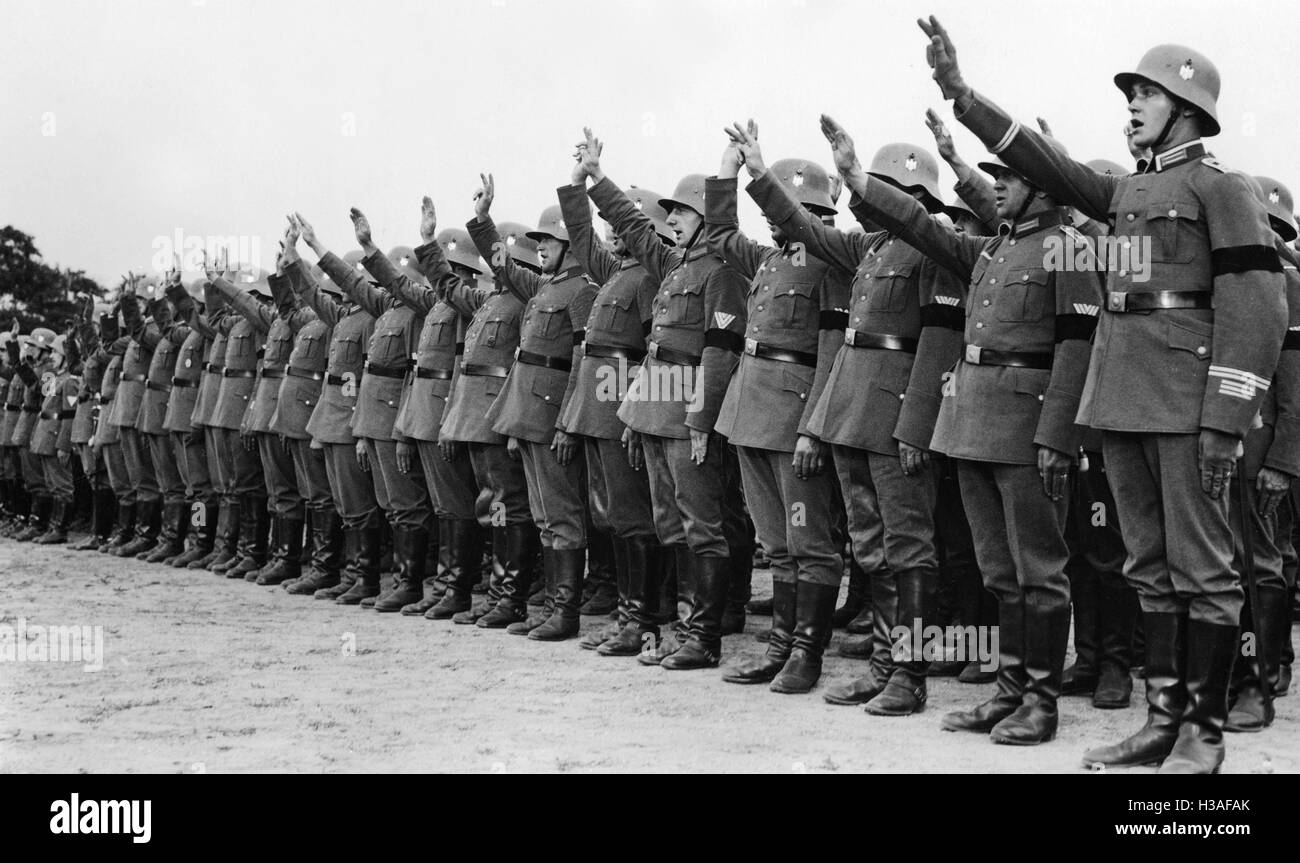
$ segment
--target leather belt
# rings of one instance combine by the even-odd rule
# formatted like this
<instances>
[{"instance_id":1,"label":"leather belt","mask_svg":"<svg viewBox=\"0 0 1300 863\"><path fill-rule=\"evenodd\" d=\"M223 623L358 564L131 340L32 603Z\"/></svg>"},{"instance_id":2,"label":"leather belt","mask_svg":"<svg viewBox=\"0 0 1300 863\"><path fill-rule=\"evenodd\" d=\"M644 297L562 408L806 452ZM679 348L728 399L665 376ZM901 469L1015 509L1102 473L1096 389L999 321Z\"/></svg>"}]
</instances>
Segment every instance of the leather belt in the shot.
<instances>
[{"instance_id":1,"label":"leather belt","mask_svg":"<svg viewBox=\"0 0 1300 863\"><path fill-rule=\"evenodd\" d=\"M657 342L650 342L648 346L648 352L650 356L663 362L681 365L694 366L700 365L701 357L662 347Z\"/></svg>"},{"instance_id":2,"label":"leather belt","mask_svg":"<svg viewBox=\"0 0 1300 863\"><path fill-rule=\"evenodd\" d=\"M646 351L642 349L608 346L586 343L584 348L585 356L603 358L623 359L632 362L639 363L645 359Z\"/></svg>"},{"instance_id":3,"label":"leather belt","mask_svg":"<svg viewBox=\"0 0 1300 863\"><path fill-rule=\"evenodd\" d=\"M325 378L324 373L299 368L291 366L285 372L290 376L311 380L320 381Z\"/></svg>"},{"instance_id":4,"label":"leather belt","mask_svg":"<svg viewBox=\"0 0 1300 863\"><path fill-rule=\"evenodd\" d=\"M343 386L347 381L345 377L331 374L326 374L325 379L327 384L338 386Z\"/></svg>"},{"instance_id":5,"label":"leather belt","mask_svg":"<svg viewBox=\"0 0 1300 863\"><path fill-rule=\"evenodd\" d=\"M408 366L386 366L374 364L367 361L364 366L364 373L380 377L400 379L405 378L408 371Z\"/></svg>"},{"instance_id":6,"label":"leather belt","mask_svg":"<svg viewBox=\"0 0 1300 863\"><path fill-rule=\"evenodd\" d=\"M223 371L223 364L208 363L203 364L203 370L210 373L219 374Z\"/></svg>"},{"instance_id":7,"label":"leather belt","mask_svg":"<svg viewBox=\"0 0 1300 863\"><path fill-rule=\"evenodd\" d=\"M199 386L199 381L195 380L189 380L177 377L173 377L171 382L173 387L184 388L189 388Z\"/></svg>"},{"instance_id":8,"label":"leather belt","mask_svg":"<svg viewBox=\"0 0 1300 863\"><path fill-rule=\"evenodd\" d=\"M255 377L257 373L255 369L234 369L224 368L221 372L222 377L227 379L234 378L251 378Z\"/></svg>"},{"instance_id":9,"label":"leather belt","mask_svg":"<svg viewBox=\"0 0 1300 863\"><path fill-rule=\"evenodd\" d=\"M169 385L162 384L151 381L146 381L146 389L158 392L170 392L172 387Z\"/></svg>"},{"instance_id":10,"label":"leather belt","mask_svg":"<svg viewBox=\"0 0 1300 863\"><path fill-rule=\"evenodd\" d=\"M760 358L810 367L815 367L817 360L816 354L798 351L776 348L759 343L755 340L746 338L744 350L746 354Z\"/></svg>"},{"instance_id":11,"label":"leather belt","mask_svg":"<svg viewBox=\"0 0 1300 863\"><path fill-rule=\"evenodd\" d=\"M263 368L260 372L260 377L264 379L273 380L282 379L285 375L285 370L280 368Z\"/></svg>"},{"instance_id":12,"label":"leather belt","mask_svg":"<svg viewBox=\"0 0 1300 863\"><path fill-rule=\"evenodd\" d=\"M506 367L472 363L467 363L461 364L461 371L463 375L492 377L501 378L507 378L510 370Z\"/></svg>"},{"instance_id":13,"label":"leather belt","mask_svg":"<svg viewBox=\"0 0 1300 863\"><path fill-rule=\"evenodd\" d=\"M22 412L30 414L36 414L40 412L40 406L26 406L26 405L22 407Z\"/></svg>"},{"instance_id":14,"label":"leather belt","mask_svg":"<svg viewBox=\"0 0 1300 863\"><path fill-rule=\"evenodd\" d=\"M147 374L139 374L127 375L125 374L120 377L120 382L147 382Z\"/></svg>"},{"instance_id":15,"label":"leather belt","mask_svg":"<svg viewBox=\"0 0 1300 863\"><path fill-rule=\"evenodd\" d=\"M515 356L518 362L523 364L570 372L573 363L569 357L550 357L516 348Z\"/></svg>"},{"instance_id":16,"label":"leather belt","mask_svg":"<svg viewBox=\"0 0 1300 863\"><path fill-rule=\"evenodd\" d=\"M1002 366L1041 369L1050 369L1052 365L1053 355L1049 353L1019 352L1001 351L985 349L972 345L966 345L964 351L964 361L970 364Z\"/></svg>"},{"instance_id":17,"label":"leather belt","mask_svg":"<svg viewBox=\"0 0 1300 863\"><path fill-rule=\"evenodd\" d=\"M852 347L898 351L908 353L916 353L918 343L917 339L868 332L847 328L845 332L845 344Z\"/></svg>"},{"instance_id":18,"label":"leather belt","mask_svg":"<svg viewBox=\"0 0 1300 863\"><path fill-rule=\"evenodd\" d=\"M99 401L99 405L106 405L111 403L113 399L113 396L105 396L101 395Z\"/></svg>"},{"instance_id":19,"label":"leather belt","mask_svg":"<svg viewBox=\"0 0 1300 863\"><path fill-rule=\"evenodd\" d=\"M71 410L62 410L58 411L44 411L40 413L40 419L45 420L55 420L70 419L75 417L75 411Z\"/></svg>"},{"instance_id":20,"label":"leather belt","mask_svg":"<svg viewBox=\"0 0 1300 863\"><path fill-rule=\"evenodd\" d=\"M83 393L79 394L77 400L79 404L88 402L91 397L91 393Z\"/></svg>"},{"instance_id":21,"label":"leather belt","mask_svg":"<svg viewBox=\"0 0 1300 863\"><path fill-rule=\"evenodd\" d=\"M5 410L8 412L18 412L22 409L20 405L12 404L5 404Z\"/></svg>"},{"instance_id":22,"label":"leather belt","mask_svg":"<svg viewBox=\"0 0 1300 863\"><path fill-rule=\"evenodd\" d=\"M1212 309L1212 291L1175 291L1129 292L1112 291L1107 293L1107 311L1121 313L1126 312L1177 309Z\"/></svg>"},{"instance_id":23,"label":"leather belt","mask_svg":"<svg viewBox=\"0 0 1300 863\"><path fill-rule=\"evenodd\" d=\"M445 369L417 368L415 371L415 378L422 379L449 380L453 377L453 370Z\"/></svg>"}]
</instances>

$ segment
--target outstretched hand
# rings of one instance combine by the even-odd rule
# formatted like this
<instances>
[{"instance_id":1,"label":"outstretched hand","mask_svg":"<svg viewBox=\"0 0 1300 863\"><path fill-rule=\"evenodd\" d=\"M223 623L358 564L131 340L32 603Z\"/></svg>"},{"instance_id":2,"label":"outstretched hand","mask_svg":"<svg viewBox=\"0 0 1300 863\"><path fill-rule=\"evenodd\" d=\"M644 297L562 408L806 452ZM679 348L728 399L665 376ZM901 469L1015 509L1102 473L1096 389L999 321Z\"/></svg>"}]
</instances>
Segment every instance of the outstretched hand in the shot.
<instances>
[{"instance_id":1,"label":"outstretched hand","mask_svg":"<svg viewBox=\"0 0 1300 863\"><path fill-rule=\"evenodd\" d=\"M947 162L952 162L957 156L955 146L951 135L943 121L933 109L927 109L925 115L925 122L934 137L937 149L941 157Z\"/></svg>"},{"instance_id":2,"label":"outstretched hand","mask_svg":"<svg viewBox=\"0 0 1300 863\"><path fill-rule=\"evenodd\" d=\"M436 238L437 224L437 216L434 204L429 196L423 196L421 204L420 234L425 243L431 242Z\"/></svg>"},{"instance_id":3,"label":"outstretched hand","mask_svg":"<svg viewBox=\"0 0 1300 863\"><path fill-rule=\"evenodd\" d=\"M766 173L767 168L764 162L758 139L758 126L751 118L743 128L739 122L723 129L736 147L748 171L752 177L757 178Z\"/></svg>"},{"instance_id":4,"label":"outstretched hand","mask_svg":"<svg viewBox=\"0 0 1300 863\"><path fill-rule=\"evenodd\" d=\"M371 227L367 217L357 207L352 207L349 212L349 216L354 226L354 231L356 239L361 248L368 253L374 250Z\"/></svg>"},{"instance_id":5,"label":"outstretched hand","mask_svg":"<svg viewBox=\"0 0 1300 863\"><path fill-rule=\"evenodd\" d=\"M603 150L603 142L596 138L590 127L584 127L583 132L585 138L576 145L576 156L580 168L586 177L590 177L595 182L600 182L605 177L599 160Z\"/></svg>"},{"instance_id":6,"label":"outstretched hand","mask_svg":"<svg viewBox=\"0 0 1300 863\"><path fill-rule=\"evenodd\" d=\"M495 188L493 174L480 174L481 187L475 194L473 199L476 218L481 221L487 218L494 198Z\"/></svg>"},{"instance_id":7,"label":"outstretched hand","mask_svg":"<svg viewBox=\"0 0 1300 863\"><path fill-rule=\"evenodd\" d=\"M844 176L862 169L856 153L854 141L840 124L828 115L822 114L820 120L821 131L831 146L833 160L839 173Z\"/></svg>"},{"instance_id":8,"label":"outstretched hand","mask_svg":"<svg viewBox=\"0 0 1300 863\"><path fill-rule=\"evenodd\" d=\"M930 16L928 21L919 18L917 23L930 40L926 52L927 63L933 70L932 76L946 99L956 99L967 94L970 88L965 84L958 65L955 47L946 30L935 16Z\"/></svg>"}]
</instances>

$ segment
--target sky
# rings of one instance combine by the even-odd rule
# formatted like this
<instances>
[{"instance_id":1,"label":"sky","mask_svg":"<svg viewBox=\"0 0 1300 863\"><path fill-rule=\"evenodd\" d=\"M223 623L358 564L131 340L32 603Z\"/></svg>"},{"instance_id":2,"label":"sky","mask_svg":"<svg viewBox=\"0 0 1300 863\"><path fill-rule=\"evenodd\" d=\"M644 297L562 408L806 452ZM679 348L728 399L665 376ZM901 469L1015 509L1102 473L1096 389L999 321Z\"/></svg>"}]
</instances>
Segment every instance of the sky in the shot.
<instances>
[{"instance_id":1,"label":"sky","mask_svg":"<svg viewBox=\"0 0 1300 863\"><path fill-rule=\"evenodd\" d=\"M370 217L378 246L417 245L421 196L435 199L441 227L464 226L481 171L496 175L495 219L534 223L570 175L573 147L588 124L605 143L602 165L613 181L668 193L685 173L715 173L726 141L722 126L754 117L767 162L793 156L831 165L817 116L829 112L852 132L864 161L885 142L906 141L935 151L922 115L931 106L948 119L959 149L972 163L984 150L952 117L930 76L916 17L936 13L951 32L967 82L1025 121L1044 115L1074 156L1129 162L1121 133L1126 105L1111 76L1134 67L1148 47L1168 41L1192 46L1215 61L1224 82L1218 108L1224 132L1209 143L1221 162L1300 187L1295 80L1294 5L1264 0L1008 2L860 0L378 0L313 3L296 0L0 0L0 221L32 234L47 263L83 270L107 286L128 270L147 270L177 239L238 236L270 268L287 211L300 211L338 254L356 247L347 210L356 205ZM742 194L742 226L756 238L766 237L757 208ZM949 194L954 179L944 166L940 184ZM844 207L839 226L853 224Z\"/></svg>"}]
</instances>

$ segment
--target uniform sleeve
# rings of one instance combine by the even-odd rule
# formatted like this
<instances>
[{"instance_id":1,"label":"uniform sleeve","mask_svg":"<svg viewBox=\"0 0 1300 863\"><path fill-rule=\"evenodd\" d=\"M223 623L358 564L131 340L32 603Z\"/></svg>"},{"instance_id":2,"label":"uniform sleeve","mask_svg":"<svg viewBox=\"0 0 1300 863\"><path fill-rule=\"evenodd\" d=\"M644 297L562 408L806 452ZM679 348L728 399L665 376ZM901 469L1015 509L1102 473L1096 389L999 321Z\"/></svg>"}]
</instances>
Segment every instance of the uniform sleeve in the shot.
<instances>
[{"instance_id":1,"label":"uniform sleeve","mask_svg":"<svg viewBox=\"0 0 1300 863\"><path fill-rule=\"evenodd\" d=\"M408 277L389 262L388 279L380 281L397 300L421 316L426 315L436 303L436 289L417 283ZM445 278L452 275L450 268L443 259L442 273L434 273L424 266L424 260L429 254L422 257L418 247L415 251L416 260L421 262L421 267L427 274L431 284L436 284L439 278ZM432 245L437 246L436 240Z\"/></svg>"},{"instance_id":2,"label":"uniform sleeve","mask_svg":"<svg viewBox=\"0 0 1300 863\"><path fill-rule=\"evenodd\" d=\"M363 278L357 278L343 285L344 292L368 313L377 318L381 316L398 302L387 291ZM380 260L388 263L386 256L377 250L362 259L362 266L378 281L383 265Z\"/></svg>"},{"instance_id":3,"label":"uniform sleeve","mask_svg":"<svg viewBox=\"0 0 1300 863\"><path fill-rule=\"evenodd\" d=\"M691 430L712 432L728 384L736 366L743 342L747 318L745 301L747 282L731 267L719 266L709 275L704 289L705 321L704 347L691 403L687 406L685 424Z\"/></svg>"},{"instance_id":4,"label":"uniform sleeve","mask_svg":"<svg viewBox=\"0 0 1300 863\"><path fill-rule=\"evenodd\" d=\"M998 224L995 193L992 184L979 172L972 169L967 177L955 184L954 190L959 199L968 206L985 225L992 227Z\"/></svg>"},{"instance_id":5,"label":"uniform sleeve","mask_svg":"<svg viewBox=\"0 0 1300 863\"><path fill-rule=\"evenodd\" d=\"M242 290L223 278L218 277L213 284L234 310L242 317L260 334L264 334L269 331L270 326L274 319L274 314L259 301L249 292Z\"/></svg>"},{"instance_id":6,"label":"uniform sleeve","mask_svg":"<svg viewBox=\"0 0 1300 863\"><path fill-rule=\"evenodd\" d=\"M1263 205L1256 199L1246 177L1236 173L1216 174L1206 191L1204 211L1208 223L1213 277L1214 317L1209 377L1202 406L1200 426L1243 438L1251 426L1276 369L1287 321L1282 273L1273 234Z\"/></svg>"},{"instance_id":7,"label":"uniform sleeve","mask_svg":"<svg viewBox=\"0 0 1300 863\"><path fill-rule=\"evenodd\" d=\"M508 251L497 230L494 222L489 216L482 220L476 218L469 221L466 226L480 255L488 264L494 275L504 283L507 289L526 304L539 290L542 277L518 265Z\"/></svg>"},{"instance_id":8,"label":"uniform sleeve","mask_svg":"<svg viewBox=\"0 0 1300 863\"><path fill-rule=\"evenodd\" d=\"M81 383L77 376L67 375L62 383L60 404L58 430L56 441L56 451L71 451L73 447L71 437L74 418L62 416L66 412L74 412L78 399Z\"/></svg>"},{"instance_id":9,"label":"uniform sleeve","mask_svg":"<svg viewBox=\"0 0 1300 863\"><path fill-rule=\"evenodd\" d=\"M435 300L439 298L444 299L462 316L471 317L481 304L483 297L477 287L469 287L451 268L440 245L435 241L418 246L415 251L418 260L433 285Z\"/></svg>"},{"instance_id":10,"label":"uniform sleeve","mask_svg":"<svg viewBox=\"0 0 1300 863\"><path fill-rule=\"evenodd\" d=\"M705 218L707 243L710 251L724 260L745 279L752 281L768 250L746 237L740 230L737 211L737 182L735 178L723 179L712 177L706 180L706 213Z\"/></svg>"},{"instance_id":11,"label":"uniform sleeve","mask_svg":"<svg viewBox=\"0 0 1300 863\"><path fill-rule=\"evenodd\" d=\"M1055 343L1050 377L1034 439L1036 445L1050 448L1073 457L1082 442L1085 428L1074 424L1091 354L1091 340L1096 324L1098 311L1103 304L1103 290L1100 276L1094 268L1074 270L1061 270L1052 272L1055 307Z\"/></svg>"},{"instance_id":12,"label":"uniform sleeve","mask_svg":"<svg viewBox=\"0 0 1300 863\"><path fill-rule=\"evenodd\" d=\"M972 104L963 111L955 111L956 118L970 129L986 146L990 153L1000 156L1003 162L1061 203L1075 206L1091 218L1107 221L1110 204L1121 178L1101 174L1057 151L1044 136L1012 119L1001 109L978 93L974 93Z\"/></svg>"},{"instance_id":13,"label":"uniform sleeve","mask_svg":"<svg viewBox=\"0 0 1300 863\"><path fill-rule=\"evenodd\" d=\"M645 267L657 284L661 284L667 274L681 264L682 253L668 246L659 236L652 220L636 207L626 194L606 177L589 187L588 194L599 211L624 241L632 255Z\"/></svg>"},{"instance_id":14,"label":"uniform sleeve","mask_svg":"<svg viewBox=\"0 0 1300 863\"><path fill-rule=\"evenodd\" d=\"M904 242L949 271L964 285L969 284L971 273L987 242L986 238L969 236L931 216L918 200L885 182L868 176L865 196L855 196L849 202L849 209L859 221L878 224L887 231L903 238Z\"/></svg>"},{"instance_id":15,"label":"uniform sleeve","mask_svg":"<svg viewBox=\"0 0 1300 863\"><path fill-rule=\"evenodd\" d=\"M929 450L942 399L942 375L961 358L965 322L964 303L965 287L954 274L927 258L922 261L920 281L920 308L921 330L912 369L894 432L894 439L921 449Z\"/></svg>"},{"instance_id":16,"label":"uniform sleeve","mask_svg":"<svg viewBox=\"0 0 1300 863\"><path fill-rule=\"evenodd\" d=\"M594 233L590 206L583 186L567 185L557 189L563 219L570 237L570 251L586 272L597 284L603 285L620 269L620 262L617 257L602 246Z\"/></svg>"},{"instance_id":17,"label":"uniform sleeve","mask_svg":"<svg viewBox=\"0 0 1300 863\"><path fill-rule=\"evenodd\" d=\"M1264 459L1264 465L1296 477L1300 477L1300 274L1289 254L1283 263L1283 273L1286 283L1288 326L1274 378L1274 391L1277 407L1273 440Z\"/></svg>"},{"instance_id":18,"label":"uniform sleeve","mask_svg":"<svg viewBox=\"0 0 1300 863\"><path fill-rule=\"evenodd\" d=\"M565 415L570 402L576 390L580 374L580 364L584 353L583 346L585 339L585 328L591 312L598 289L595 283L583 277L585 286L575 294L568 307L573 335L573 346L570 372L555 426L558 430L564 431L565 427L561 420Z\"/></svg>"},{"instance_id":19,"label":"uniform sleeve","mask_svg":"<svg viewBox=\"0 0 1300 863\"><path fill-rule=\"evenodd\" d=\"M850 274L854 273L865 254L868 241L865 236L839 231L827 226L799 203L769 170L746 186L747 191L770 220L781 228L792 241L802 243L813 256Z\"/></svg>"},{"instance_id":20,"label":"uniform sleeve","mask_svg":"<svg viewBox=\"0 0 1300 863\"><path fill-rule=\"evenodd\" d=\"M797 429L797 434L812 436L808 429L809 422L823 393L836 357L844 342L844 332L848 325L848 312L850 300L850 276L841 269L827 265L820 288L820 301L818 351L813 383L804 407Z\"/></svg>"}]
</instances>

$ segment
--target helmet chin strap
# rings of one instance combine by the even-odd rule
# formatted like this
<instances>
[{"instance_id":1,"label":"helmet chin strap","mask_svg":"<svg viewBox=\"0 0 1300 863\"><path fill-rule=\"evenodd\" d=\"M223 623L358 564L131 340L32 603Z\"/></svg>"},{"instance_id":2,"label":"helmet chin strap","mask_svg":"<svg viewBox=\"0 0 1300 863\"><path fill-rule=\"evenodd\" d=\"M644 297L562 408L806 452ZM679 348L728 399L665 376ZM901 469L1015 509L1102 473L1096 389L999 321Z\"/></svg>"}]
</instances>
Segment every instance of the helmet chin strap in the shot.
<instances>
[{"instance_id":1,"label":"helmet chin strap","mask_svg":"<svg viewBox=\"0 0 1300 863\"><path fill-rule=\"evenodd\" d=\"M704 227L704 221L702 218L684 248L689 249L693 247Z\"/></svg>"},{"instance_id":2,"label":"helmet chin strap","mask_svg":"<svg viewBox=\"0 0 1300 863\"><path fill-rule=\"evenodd\" d=\"M1177 100L1173 100L1173 106L1159 136L1150 148L1153 156L1157 153L1158 149L1168 138L1179 115L1180 104Z\"/></svg>"}]
</instances>

